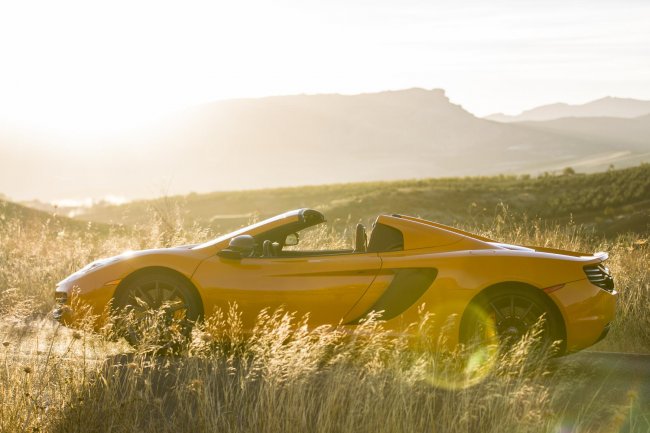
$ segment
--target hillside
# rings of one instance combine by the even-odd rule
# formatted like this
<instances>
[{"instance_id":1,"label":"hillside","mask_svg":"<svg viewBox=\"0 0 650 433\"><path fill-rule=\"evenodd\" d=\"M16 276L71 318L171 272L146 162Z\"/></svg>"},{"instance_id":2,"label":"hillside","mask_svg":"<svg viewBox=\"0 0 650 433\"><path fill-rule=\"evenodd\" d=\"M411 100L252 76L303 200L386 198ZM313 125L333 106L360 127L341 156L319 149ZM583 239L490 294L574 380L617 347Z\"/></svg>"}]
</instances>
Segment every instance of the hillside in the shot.
<instances>
[{"instance_id":1,"label":"hillside","mask_svg":"<svg viewBox=\"0 0 650 433\"><path fill-rule=\"evenodd\" d=\"M635 118L593 117L573 117L544 121L527 121L517 123L532 129L554 133L591 143L595 146L609 147L613 152L609 156L597 155L592 158L588 158L573 165L574 168L590 167L604 170L615 160L618 165L633 165L650 160L650 147L647 142L650 138L650 114Z\"/></svg>"},{"instance_id":2,"label":"hillside","mask_svg":"<svg viewBox=\"0 0 650 433\"><path fill-rule=\"evenodd\" d=\"M503 217L505 208L512 218L538 218L550 222L567 222L571 220L596 228L596 232L611 236L628 231L646 233L650 227L650 163L636 167L593 174L547 175L537 177L521 176L509 176L431 179L385 182L359 183L199 194L136 202L118 206L95 206L79 217L93 221L146 225L153 211L168 214L178 209L188 225L194 222L221 232L246 224L253 217L264 218L293 208L312 207L324 212L330 221L345 223L359 220L370 224L379 213L401 213L421 216L449 224L475 225L492 223L497 216Z\"/></svg>"},{"instance_id":3,"label":"hillside","mask_svg":"<svg viewBox=\"0 0 650 433\"><path fill-rule=\"evenodd\" d=\"M572 117L600 117L633 118L650 114L650 101L646 101L627 98L606 97L583 104L574 105L563 103L558 103L541 106L528 110L522 112L521 114L512 116L499 113L488 116L485 119L502 122L542 121Z\"/></svg>"},{"instance_id":4,"label":"hillside","mask_svg":"<svg viewBox=\"0 0 650 433\"><path fill-rule=\"evenodd\" d=\"M40 230L45 228L54 234L61 231L82 232L89 228L89 222L74 219L54 213L50 213L17 204L0 198L0 227L19 220L23 229L36 228ZM108 225L100 222L94 222L92 225L95 232L103 233L108 231Z\"/></svg>"},{"instance_id":5,"label":"hillside","mask_svg":"<svg viewBox=\"0 0 650 433\"><path fill-rule=\"evenodd\" d=\"M582 171L598 171L611 164L622 167L649 161L650 139L628 142L625 130L619 131L616 142L598 140L589 136L513 123L505 124L478 118L450 101L443 90L408 89L399 91L354 95L304 95L221 101L192 108L144 128L113 135L66 137L53 132L22 131L15 126L0 125L0 190L19 200L50 200L118 195L130 198L243 189L401 179L557 172L568 166L580 166ZM23 173L38 173L38 179L27 179Z\"/></svg>"},{"instance_id":6,"label":"hillside","mask_svg":"<svg viewBox=\"0 0 650 433\"><path fill-rule=\"evenodd\" d=\"M588 146L581 140L565 139L557 134L537 131L512 125L503 125L479 119L449 101L443 91L411 90L352 96L324 95L267 98L260 100L227 101L202 107L168 128L159 147L167 149L177 149L176 143L185 139L184 153L191 152L198 157L191 177L200 184L214 184L215 177L222 177L218 189L249 188L264 185L318 184L323 183L425 177L460 176L472 174L491 174L535 169L540 163L554 164L556 169L572 164L579 157L598 152L611 152L608 146ZM175 158L182 161L183 155L177 154Z\"/></svg>"}]
</instances>

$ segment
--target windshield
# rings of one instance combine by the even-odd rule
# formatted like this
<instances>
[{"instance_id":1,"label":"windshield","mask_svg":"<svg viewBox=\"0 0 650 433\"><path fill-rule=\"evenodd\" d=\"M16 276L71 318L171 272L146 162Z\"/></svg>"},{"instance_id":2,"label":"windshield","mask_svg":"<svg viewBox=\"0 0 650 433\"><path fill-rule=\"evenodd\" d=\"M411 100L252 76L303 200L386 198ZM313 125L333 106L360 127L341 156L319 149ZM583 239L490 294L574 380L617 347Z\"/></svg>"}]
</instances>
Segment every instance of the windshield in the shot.
<instances>
[{"instance_id":1,"label":"windshield","mask_svg":"<svg viewBox=\"0 0 650 433\"><path fill-rule=\"evenodd\" d=\"M235 231L228 233L206 242L193 247L193 249L199 249L213 246L218 244L231 238L248 232L256 229L272 222L283 219L296 214L296 211L290 211L256 223L239 229Z\"/></svg>"}]
</instances>

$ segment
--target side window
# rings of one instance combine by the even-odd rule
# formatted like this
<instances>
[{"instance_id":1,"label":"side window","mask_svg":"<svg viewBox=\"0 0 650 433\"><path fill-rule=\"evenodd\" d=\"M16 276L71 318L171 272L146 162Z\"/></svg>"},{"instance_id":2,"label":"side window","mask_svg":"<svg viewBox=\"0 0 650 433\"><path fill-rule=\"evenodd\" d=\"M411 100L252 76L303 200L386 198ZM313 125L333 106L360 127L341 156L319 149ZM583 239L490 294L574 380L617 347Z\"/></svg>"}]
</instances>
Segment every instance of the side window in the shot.
<instances>
[{"instance_id":1,"label":"side window","mask_svg":"<svg viewBox=\"0 0 650 433\"><path fill-rule=\"evenodd\" d=\"M314 252L321 251L335 251L340 250L345 251L352 248L350 244L350 240L333 230L326 224L320 224L302 230L298 232L299 242L296 246L284 246L282 249L283 252L294 251L310 251Z\"/></svg>"},{"instance_id":2,"label":"side window","mask_svg":"<svg viewBox=\"0 0 650 433\"><path fill-rule=\"evenodd\" d=\"M292 227L284 227L255 236L256 246L253 257L261 258L274 257L300 257L307 256L352 254L353 250L350 246L349 240L342 234L324 224L320 224L295 231L291 230ZM285 245L286 236L294 233L297 233L297 244Z\"/></svg>"},{"instance_id":3,"label":"side window","mask_svg":"<svg viewBox=\"0 0 650 433\"><path fill-rule=\"evenodd\" d=\"M371 234L367 250L369 252L377 252L400 251L404 249L404 243L403 236L400 230L394 228L377 222Z\"/></svg>"}]
</instances>

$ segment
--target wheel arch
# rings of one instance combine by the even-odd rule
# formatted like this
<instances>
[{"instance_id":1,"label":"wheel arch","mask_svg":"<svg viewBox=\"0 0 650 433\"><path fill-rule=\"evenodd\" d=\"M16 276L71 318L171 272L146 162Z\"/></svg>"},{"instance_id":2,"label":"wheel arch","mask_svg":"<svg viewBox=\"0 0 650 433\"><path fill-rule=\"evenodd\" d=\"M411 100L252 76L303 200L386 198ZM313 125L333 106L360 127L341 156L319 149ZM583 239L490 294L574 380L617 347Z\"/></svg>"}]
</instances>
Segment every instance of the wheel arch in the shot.
<instances>
[{"instance_id":1,"label":"wheel arch","mask_svg":"<svg viewBox=\"0 0 650 433\"><path fill-rule=\"evenodd\" d=\"M460 339L461 342L467 329L467 322L472 306L477 304L490 295L506 289L513 289L524 290L543 301L550 312L558 322L558 332L561 334L557 336L562 342L561 352L564 353L566 349L567 341L566 320L559 307L548 294L541 289L531 284L518 281L503 281L486 287L474 295L463 311L460 323Z\"/></svg>"},{"instance_id":2,"label":"wheel arch","mask_svg":"<svg viewBox=\"0 0 650 433\"><path fill-rule=\"evenodd\" d=\"M198 300L201 310L200 314L203 318L205 311L203 300L195 284L184 274L172 268L161 266L148 266L134 271L125 277L117 286L112 298L112 306L115 307L117 298L121 296L128 284L135 279L143 275L152 274L163 274L181 279L186 282L194 297Z\"/></svg>"}]
</instances>

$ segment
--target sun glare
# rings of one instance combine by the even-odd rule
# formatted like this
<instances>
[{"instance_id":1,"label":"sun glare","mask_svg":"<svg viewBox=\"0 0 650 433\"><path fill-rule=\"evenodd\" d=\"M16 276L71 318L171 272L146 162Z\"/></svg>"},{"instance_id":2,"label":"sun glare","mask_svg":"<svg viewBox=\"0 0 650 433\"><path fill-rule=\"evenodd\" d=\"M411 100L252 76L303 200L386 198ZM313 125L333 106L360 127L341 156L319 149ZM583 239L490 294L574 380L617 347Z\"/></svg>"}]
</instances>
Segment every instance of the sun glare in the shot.
<instances>
[{"instance_id":1,"label":"sun glare","mask_svg":"<svg viewBox=\"0 0 650 433\"><path fill-rule=\"evenodd\" d=\"M5 63L0 73L0 117L17 123L68 131L101 132L134 127L189 105L239 95L251 78L247 71L255 70L248 55L257 33L240 29L243 11L235 7L216 3L171 5L154 2L118 2L103 6L89 2L38 3L18 2L3 6L0 15L0 52ZM250 26L262 26L252 15L246 22Z\"/></svg>"}]
</instances>

